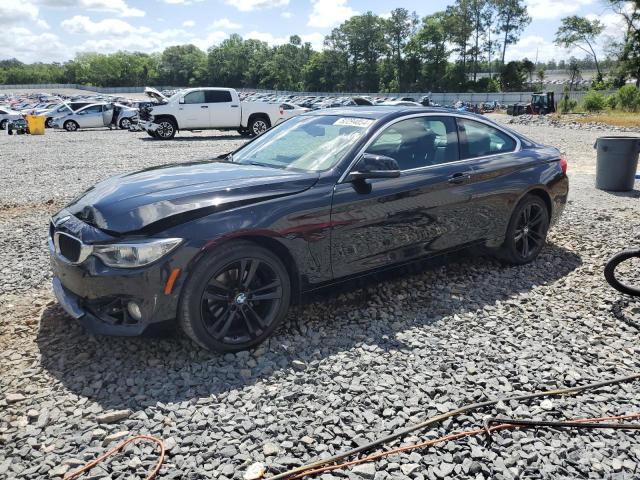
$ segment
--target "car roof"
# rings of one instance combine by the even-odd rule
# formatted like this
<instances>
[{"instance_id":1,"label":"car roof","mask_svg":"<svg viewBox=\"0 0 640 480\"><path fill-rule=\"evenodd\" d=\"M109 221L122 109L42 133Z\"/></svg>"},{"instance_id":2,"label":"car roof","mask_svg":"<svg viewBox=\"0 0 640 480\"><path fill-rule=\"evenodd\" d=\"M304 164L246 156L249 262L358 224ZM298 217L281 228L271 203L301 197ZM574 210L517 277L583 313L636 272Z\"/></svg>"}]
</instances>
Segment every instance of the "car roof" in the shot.
<instances>
[{"instance_id":1,"label":"car roof","mask_svg":"<svg viewBox=\"0 0 640 480\"><path fill-rule=\"evenodd\" d=\"M453 114L460 117L481 118L487 121L486 117L469 112L460 112L450 109L439 107L429 107L394 105L376 105L374 106L353 106L332 108L313 111L305 114L306 115L330 116L328 115L351 117L365 118L377 120L389 118L395 118L407 115L426 113L440 113Z\"/></svg>"}]
</instances>

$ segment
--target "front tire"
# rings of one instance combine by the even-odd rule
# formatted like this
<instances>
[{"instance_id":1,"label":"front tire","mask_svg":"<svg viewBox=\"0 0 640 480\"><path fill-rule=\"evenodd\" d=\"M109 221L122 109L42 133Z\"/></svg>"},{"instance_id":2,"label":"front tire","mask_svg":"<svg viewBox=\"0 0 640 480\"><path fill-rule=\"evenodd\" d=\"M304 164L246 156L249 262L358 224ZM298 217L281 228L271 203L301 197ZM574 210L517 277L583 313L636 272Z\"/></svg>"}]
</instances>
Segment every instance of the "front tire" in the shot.
<instances>
[{"instance_id":1,"label":"front tire","mask_svg":"<svg viewBox=\"0 0 640 480\"><path fill-rule=\"evenodd\" d=\"M119 121L119 125L120 129L127 130L129 129L132 123L131 122L130 118L125 118L127 117L123 118Z\"/></svg>"},{"instance_id":2,"label":"front tire","mask_svg":"<svg viewBox=\"0 0 640 480\"><path fill-rule=\"evenodd\" d=\"M76 122L72 120L69 120L65 122L63 126L66 131L70 132L77 131L79 127L79 126Z\"/></svg>"},{"instance_id":3,"label":"front tire","mask_svg":"<svg viewBox=\"0 0 640 480\"><path fill-rule=\"evenodd\" d=\"M291 293L291 284L287 269L279 258L270 251L251 242L241 241L221 246L201 259L184 286L179 309L179 321L186 334L197 343L207 349L220 352L232 352L249 349L258 345L271 335L285 318L289 308Z\"/></svg>"},{"instance_id":4,"label":"front tire","mask_svg":"<svg viewBox=\"0 0 640 480\"><path fill-rule=\"evenodd\" d=\"M169 140L174 138L177 130L177 126L173 120L169 119L162 119L157 122L159 126L156 132L156 138L163 140Z\"/></svg>"},{"instance_id":5,"label":"front tire","mask_svg":"<svg viewBox=\"0 0 640 480\"><path fill-rule=\"evenodd\" d=\"M49 117L45 120L45 127L48 128L52 128L52 124L53 118Z\"/></svg>"},{"instance_id":6,"label":"front tire","mask_svg":"<svg viewBox=\"0 0 640 480\"><path fill-rule=\"evenodd\" d=\"M5 119L1 121L0 122L0 130L5 130L7 126L8 122L9 121Z\"/></svg>"},{"instance_id":7,"label":"front tire","mask_svg":"<svg viewBox=\"0 0 640 480\"><path fill-rule=\"evenodd\" d=\"M527 195L517 205L512 215L504 242L498 256L506 262L516 265L522 265L535 260L546 242L546 238L549 226L549 214L545 202L536 195Z\"/></svg>"}]
</instances>

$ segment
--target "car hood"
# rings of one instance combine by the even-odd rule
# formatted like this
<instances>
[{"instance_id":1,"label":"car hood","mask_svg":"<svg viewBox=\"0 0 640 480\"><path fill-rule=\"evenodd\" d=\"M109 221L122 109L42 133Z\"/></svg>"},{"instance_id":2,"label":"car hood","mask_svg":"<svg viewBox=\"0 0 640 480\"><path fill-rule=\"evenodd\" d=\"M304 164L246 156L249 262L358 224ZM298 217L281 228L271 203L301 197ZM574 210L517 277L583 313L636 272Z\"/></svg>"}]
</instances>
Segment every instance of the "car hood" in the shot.
<instances>
[{"instance_id":1,"label":"car hood","mask_svg":"<svg viewBox=\"0 0 640 480\"><path fill-rule=\"evenodd\" d=\"M150 168L138 172L116 176L95 185L65 208L76 217L111 234L152 233L213 213L293 194L303 191L314 185L318 178L318 174L293 172L267 167L236 164L222 161L206 161Z\"/></svg>"},{"instance_id":2,"label":"car hood","mask_svg":"<svg viewBox=\"0 0 640 480\"><path fill-rule=\"evenodd\" d=\"M166 103L169 99L159 91L157 89L150 87L145 87L144 92L147 96L160 102L161 103Z\"/></svg>"}]
</instances>

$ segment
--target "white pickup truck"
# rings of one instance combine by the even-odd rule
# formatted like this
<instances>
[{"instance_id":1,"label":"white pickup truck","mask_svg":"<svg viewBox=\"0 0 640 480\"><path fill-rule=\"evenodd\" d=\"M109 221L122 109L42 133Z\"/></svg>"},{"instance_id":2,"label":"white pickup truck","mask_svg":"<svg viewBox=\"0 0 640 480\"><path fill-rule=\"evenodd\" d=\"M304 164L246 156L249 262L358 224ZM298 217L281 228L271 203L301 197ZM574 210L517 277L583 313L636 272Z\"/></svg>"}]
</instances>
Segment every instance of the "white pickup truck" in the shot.
<instances>
[{"instance_id":1,"label":"white pickup truck","mask_svg":"<svg viewBox=\"0 0 640 480\"><path fill-rule=\"evenodd\" d=\"M157 105L141 109L139 126L152 137L165 140L172 139L178 130L204 130L208 129L225 130L237 130L241 135L254 136L259 135L278 123L308 110L304 108L263 102L241 102L236 90L228 88L193 88L182 90L168 98L156 89L146 87L145 93L157 101Z\"/></svg>"}]
</instances>

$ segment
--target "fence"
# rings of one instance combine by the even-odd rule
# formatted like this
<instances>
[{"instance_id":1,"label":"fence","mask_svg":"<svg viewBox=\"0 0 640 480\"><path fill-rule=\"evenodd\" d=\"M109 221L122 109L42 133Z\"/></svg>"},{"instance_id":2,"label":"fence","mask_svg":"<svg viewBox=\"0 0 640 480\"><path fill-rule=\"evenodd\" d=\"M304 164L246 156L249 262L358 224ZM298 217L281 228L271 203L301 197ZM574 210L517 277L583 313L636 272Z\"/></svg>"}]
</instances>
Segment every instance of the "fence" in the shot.
<instances>
[{"instance_id":1,"label":"fence","mask_svg":"<svg viewBox=\"0 0 640 480\"><path fill-rule=\"evenodd\" d=\"M407 97L417 100L428 94L433 102L443 105L450 105L458 101L468 102L475 104L486 102L497 102L501 104L526 103L530 101L532 92L507 92L485 93L455 92L442 93L410 92L401 93L387 92L372 92L368 93L356 92L302 92L274 90L251 89L243 88L238 90L242 92L259 92L280 95L344 96L387 96L400 98ZM53 92L57 89L77 89L101 94L122 95L134 93L143 93L145 87L118 87L108 88L71 84L40 84L36 85L0 85L0 90L23 90L28 89ZM571 91L570 96L571 100L581 101L587 91ZM160 90L175 90L183 87L154 87ZM556 91L556 100L560 101L562 93ZM609 95L614 91L603 91L603 95Z\"/></svg>"}]
</instances>

